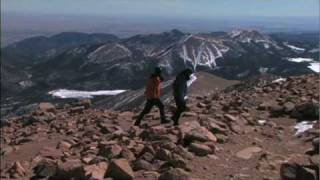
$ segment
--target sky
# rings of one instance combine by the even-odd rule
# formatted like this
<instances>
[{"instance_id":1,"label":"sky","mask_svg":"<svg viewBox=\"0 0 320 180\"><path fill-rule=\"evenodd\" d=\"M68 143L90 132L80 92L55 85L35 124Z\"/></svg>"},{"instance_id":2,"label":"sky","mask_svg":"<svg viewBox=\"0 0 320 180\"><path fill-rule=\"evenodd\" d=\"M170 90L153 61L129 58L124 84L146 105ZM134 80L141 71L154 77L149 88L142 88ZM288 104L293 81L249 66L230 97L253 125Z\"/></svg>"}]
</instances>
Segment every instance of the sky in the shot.
<instances>
[{"instance_id":1,"label":"sky","mask_svg":"<svg viewBox=\"0 0 320 180\"><path fill-rule=\"evenodd\" d=\"M174 18L205 18L228 17L319 17L319 0L1 0L1 12L4 13L31 14L40 15L40 14L61 15L93 15L110 17L115 16L120 16L124 17L129 16L144 16Z\"/></svg>"},{"instance_id":2,"label":"sky","mask_svg":"<svg viewBox=\"0 0 320 180\"><path fill-rule=\"evenodd\" d=\"M69 31L74 31L92 33L109 33L114 34L120 37L127 37L139 34L159 33L173 29L178 29L182 31L191 33L221 31L229 31L233 29L244 28L248 28L266 32L285 32L318 31L319 27L319 0L1 0L1 45L21 40L28 37L43 35L48 36L62 32Z\"/></svg>"}]
</instances>

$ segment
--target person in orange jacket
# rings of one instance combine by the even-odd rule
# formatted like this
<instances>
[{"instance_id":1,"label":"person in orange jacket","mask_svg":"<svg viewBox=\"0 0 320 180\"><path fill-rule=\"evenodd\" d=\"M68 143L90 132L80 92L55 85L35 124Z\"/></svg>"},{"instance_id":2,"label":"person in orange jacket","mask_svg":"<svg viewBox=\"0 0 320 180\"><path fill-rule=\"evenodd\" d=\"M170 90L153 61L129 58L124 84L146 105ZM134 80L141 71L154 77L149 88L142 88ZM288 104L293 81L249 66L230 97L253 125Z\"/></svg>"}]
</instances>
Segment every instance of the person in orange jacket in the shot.
<instances>
[{"instance_id":1,"label":"person in orange jacket","mask_svg":"<svg viewBox=\"0 0 320 180\"><path fill-rule=\"evenodd\" d=\"M137 119L134 124L135 126L139 126L141 122L141 121L146 114L148 114L154 105L158 107L160 111L161 122L162 124L171 122L167 120L166 120L164 108L164 106L160 99L160 84L163 80L161 73L161 69L158 67L156 67L153 74L151 74L151 75L147 82L146 87L145 94L147 101L143 110L139 115L137 118Z\"/></svg>"}]
</instances>

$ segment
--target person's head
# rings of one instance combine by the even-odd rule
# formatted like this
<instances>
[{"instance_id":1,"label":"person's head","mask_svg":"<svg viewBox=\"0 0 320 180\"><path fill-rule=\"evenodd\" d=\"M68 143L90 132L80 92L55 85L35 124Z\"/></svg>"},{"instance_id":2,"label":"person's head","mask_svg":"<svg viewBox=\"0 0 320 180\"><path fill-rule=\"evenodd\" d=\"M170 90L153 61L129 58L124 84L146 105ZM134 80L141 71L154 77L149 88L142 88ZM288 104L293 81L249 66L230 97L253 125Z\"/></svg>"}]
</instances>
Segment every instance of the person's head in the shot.
<instances>
[{"instance_id":1,"label":"person's head","mask_svg":"<svg viewBox=\"0 0 320 180\"><path fill-rule=\"evenodd\" d=\"M188 68L182 71L182 73L188 77L192 76L190 75L193 74L193 71L190 69Z\"/></svg>"},{"instance_id":2,"label":"person's head","mask_svg":"<svg viewBox=\"0 0 320 180\"><path fill-rule=\"evenodd\" d=\"M159 75L160 76L162 72L160 67L155 67L154 69L154 73L152 74L156 75Z\"/></svg>"}]
</instances>

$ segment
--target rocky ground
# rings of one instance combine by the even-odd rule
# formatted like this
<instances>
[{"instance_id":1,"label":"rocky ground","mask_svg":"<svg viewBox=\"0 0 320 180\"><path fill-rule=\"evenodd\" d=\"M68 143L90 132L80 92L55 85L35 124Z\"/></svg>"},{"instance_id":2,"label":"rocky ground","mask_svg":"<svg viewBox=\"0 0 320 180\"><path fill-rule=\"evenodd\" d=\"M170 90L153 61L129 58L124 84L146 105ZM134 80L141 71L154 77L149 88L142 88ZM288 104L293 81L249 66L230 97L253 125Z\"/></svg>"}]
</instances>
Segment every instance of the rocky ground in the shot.
<instances>
[{"instance_id":1,"label":"rocky ground","mask_svg":"<svg viewBox=\"0 0 320 180\"><path fill-rule=\"evenodd\" d=\"M38 108L29 114L13 118L1 127L1 179L107 179L124 180L128 179L149 180L157 179L162 180L176 180L199 179L217 180L228 179L232 180L262 179L266 180L281 179L288 180L317 179L319 159L319 80L317 75L305 75L307 76L292 77L285 80L272 82L272 79L264 78L255 79L227 89L213 92L209 95L199 95L190 97L188 104L188 112L184 113L178 128L171 125L159 125L159 116L156 110L146 116L144 123L139 127L132 126L134 118L138 112L122 111L124 112L90 108L90 100L84 100L71 104L66 104L62 107L57 107L49 103L40 103ZM313 127L305 132L297 134L294 126L301 121L308 121Z\"/></svg>"}]
</instances>

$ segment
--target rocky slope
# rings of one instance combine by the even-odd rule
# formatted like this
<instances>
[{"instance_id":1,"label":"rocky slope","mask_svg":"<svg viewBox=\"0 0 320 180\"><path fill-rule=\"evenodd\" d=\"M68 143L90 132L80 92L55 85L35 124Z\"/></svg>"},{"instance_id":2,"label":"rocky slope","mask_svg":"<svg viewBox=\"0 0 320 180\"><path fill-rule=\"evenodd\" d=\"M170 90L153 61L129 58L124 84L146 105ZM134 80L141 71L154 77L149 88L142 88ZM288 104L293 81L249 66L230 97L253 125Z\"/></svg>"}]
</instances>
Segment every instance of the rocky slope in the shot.
<instances>
[{"instance_id":1,"label":"rocky slope","mask_svg":"<svg viewBox=\"0 0 320 180\"><path fill-rule=\"evenodd\" d=\"M138 112L134 111L114 111L106 109L95 109L90 106L90 101L84 100L59 106L55 106L49 103L41 103L34 112L13 118L6 125L1 127L1 142L3 146L1 150L2 161L1 166L1 179L39 179L43 178L56 179L103 179L107 177L117 180L124 179L158 179L163 180L186 179L280 179L316 179L319 159L319 78L315 75L305 75L297 77L290 77L285 80L278 80L268 77L260 77L223 90L217 90L207 95L199 95L191 97L188 102L189 111L183 114L180 126L176 127L170 125L159 125L158 112L154 111L148 115L140 128L132 126L132 120ZM296 134L294 126L303 119L312 122L312 128L302 133Z\"/></svg>"}]
</instances>

